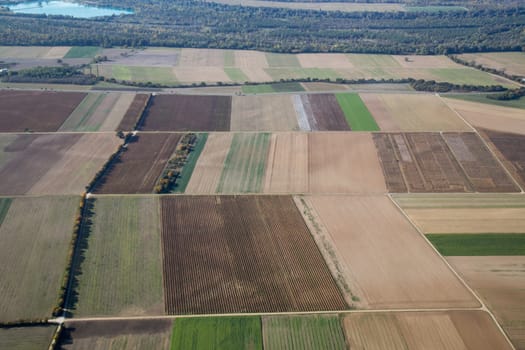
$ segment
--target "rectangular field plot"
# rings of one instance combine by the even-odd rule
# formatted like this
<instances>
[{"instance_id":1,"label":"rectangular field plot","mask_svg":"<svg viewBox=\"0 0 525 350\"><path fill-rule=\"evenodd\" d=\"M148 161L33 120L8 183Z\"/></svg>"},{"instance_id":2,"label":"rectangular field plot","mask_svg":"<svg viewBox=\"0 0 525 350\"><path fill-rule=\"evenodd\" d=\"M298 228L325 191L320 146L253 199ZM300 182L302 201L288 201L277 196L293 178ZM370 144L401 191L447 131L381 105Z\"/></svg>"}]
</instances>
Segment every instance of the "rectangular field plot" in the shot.
<instances>
[{"instance_id":1,"label":"rectangular field plot","mask_svg":"<svg viewBox=\"0 0 525 350\"><path fill-rule=\"evenodd\" d=\"M482 233L478 234L428 234L427 237L440 253L445 256L521 256L525 255L525 233Z\"/></svg>"},{"instance_id":2,"label":"rectangular field plot","mask_svg":"<svg viewBox=\"0 0 525 350\"><path fill-rule=\"evenodd\" d=\"M97 185L94 192L97 193L152 193L156 182L170 157L173 153L182 134L165 134L159 133L153 134L141 133L132 138L126 149L115 162Z\"/></svg>"},{"instance_id":3,"label":"rectangular field plot","mask_svg":"<svg viewBox=\"0 0 525 350\"><path fill-rule=\"evenodd\" d=\"M232 98L228 96L157 95L152 97L152 101L146 113L146 116L140 129L147 131L229 131L230 127L231 104Z\"/></svg>"},{"instance_id":4,"label":"rectangular field plot","mask_svg":"<svg viewBox=\"0 0 525 350\"><path fill-rule=\"evenodd\" d=\"M472 61L483 66L499 70L504 70L508 74L525 76L525 54L522 52L498 52L496 53L481 53L465 54L459 55L460 58L468 61Z\"/></svg>"},{"instance_id":5,"label":"rectangular field plot","mask_svg":"<svg viewBox=\"0 0 525 350\"><path fill-rule=\"evenodd\" d=\"M339 317L338 315L317 315L297 316L264 316L262 322L264 350L310 350L323 349L342 350L346 349L345 340Z\"/></svg>"},{"instance_id":6,"label":"rectangular field plot","mask_svg":"<svg viewBox=\"0 0 525 350\"><path fill-rule=\"evenodd\" d=\"M0 304L0 322L49 317L56 304L65 268L66 259L77 209L80 201L80 197L72 196L65 197L55 196L47 197L17 198L12 200L0 199L0 208L5 215L0 227L0 274L2 282Z\"/></svg>"},{"instance_id":7,"label":"rectangular field plot","mask_svg":"<svg viewBox=\"0 0 525 350\"><path fill-rule=\"evenodd\" d=\"M185 350L189 349L200 350L214 349L219 350L245 349L250 350L263 350L261 330L261 319L257 316L249 317L230 317L178 318L174 321L173 332L170 350Z\"/></svg>"},{"instance_id":8,"label":"rectangular field plot","mask_svg":"<svg viewBox=\"0 0 525 350\"><path fill-rule=\"evenodd\" d=\"M0 132L21 132L25 131L44 132L50 132L57 131L62 124L85 97L86 93L67 92L15 91L0 91Z\"/></svg>"},{"instance_id":9,"label":"rectangular field plot","mask_svg":"<svg viewBox=\"0 0 525 350\"><path fill-rule=\"evenodd\" d=\"M84 224L79 238L81 246L88 247L75 258L80 263L75 266L74 272L76 280L75 291L76 298L67 307L75 316L126 315L163 314L163 298L160 237L159 203L156 197L103 197L88 200L87 207L91 214L90 224Z\"/></svg>"},{"instance_id":10,"label":"rectangular field plot","mask_svg":"<svg viewBox=\"0 0 525 350\"><path fill-rule=\"evenodd\" d=\"M167 314L295 311L340 310L347 306L330 273L291 196L177 196L161 198L163 255L164 259L164 279L166 310Z\"/></svg>"},{"instance_id":11,"label":"rectangular field plot","mask_svg":"<svg viewBox=\"0 0 525 350\"><path fill-rule=\"evenodd\" d=\"M312 231L324 241L319 245L332 268L339 266L334 274L345 279L352 294L358 298L357 306L373 309L467 307L474 307L479 304L460 281L390 200L385 196L305 196L302 211Z\"/></svg>"},{"instance_id":12,"label":"rectangular field plot","mask_svg":"<svg viewBox=\"0 0 525 350\"><path fill-rule=\"evenodd\" d=\"M308 130L320 131L341 130L351 130L346 120L346 118L334 94L311 94L309 95L300 95L301 102L307 118L308 124Z\"/></svg>"},{"instance_id":13,"label":"rectangular field plot","mask_svg":"<svg viewBox=\"0 0 525 350\"><path fill-rule=\"evenodd\" d=\"M116 130L129 131L133 130L137 122L138 122L148 103L150 98L150 94L136 94L134 98L121 120Z\"/></svg>"},{"instance_id":14,"label":"rectangular field plot","mask_svg":"<svg viewBox=\"0 0 525 350\"><path fill-rule=\"evenodd\" d=\"M29 350L36 350L47 349L51 343L51 341L56 330L56 326L52 326L42 325L43 326L22 327L0 328L0 349Z\"/></svg>"},{"instance_id":15,"label":"rectangular field plot","mask_svg":"<svg viewBox=\"0 0 525 350\"><path fill-rule=\"evenodd\" d=\"M5 143L0 158L0 179L0 193L5 195L40 194L81 194L89 183L107 160L116 150L121 141L112 134L50 134L44 135L30 134L18 135L13 139L13 135L0 136L0 140L7 138L9 142Z\"/></svg>"},{"instance_id":16,"label":"rectangular field plot","mask_svg":"<svg viewBox=\"0 0 525 350\"><path fill-rule=\"evenodd\" d=\"M433 349L477 349L481 350L502 349L512 349L487 312L480 311L448 311L446 312L406 312L384 313L350 314L344 317L344 325L347 342L351 349L364 349L377 350L381 349L404 350Z\"/></svg>"},{"instance_id":17,"label":"rectangular field plot","mask_svg":"<svg viewBox=\"0 0 525 350\"><path fill-rule=\"evenodd\" d=\"M443 102L440 97L428 94L370 94L360 94L366 106L375 119L382 131L471 131L470 127L462 121L460 117Z\"/></svg>"},{"instance_id":18,"label":"rectangular field plot","mask_svg":"<svg viewBox=\"0 0 525 350\"><path fill-rule=\"evenodd\" d=\"M232 101L231 128L232 131L294 131L299 129L292 98L290 95L268 95L264 96L254 95L252 96L234 96Z\"/></svg>"},{"instance_id":19,"label":"rectangular field plot","mask_svg":"<svg viewBox=\"0 0 525 350\"><path fill-rule=\"evenodd\" d=\"M501 256L493 257L485 256L483 257L451 257L447 258L453 267L475 291L487 305L510 338L516 349L525 349L525 305L522 300L525 300L525 257L499 257Z\"/></svg>"},{"instance_id":20,"label":"rectangular field plot","mask_svg":"<svg viewBox=\"0 0 525 350\"><path fill-rule=\"evenodd\" d=\"M59 348L66 350L81 350L104 349L118 350L135 349L139 350L156 349L170 349L170 339L172 332L172 320L101 320L96 322L90 321L78 321L70 322L66 321L59 343Z\"/></svg>"},{"instance_id":21,"label":"rectangular field plot","mask_svg":"<svg viewBox=\"0 0 525 350\"><path fill-rule=\"evenodd\" d=\"M338 102L346 118L348 125L350 125L351 129L355 131L378 131L379 127L358 94L337 93L336 96Z\"/></svg>"}]
</instances>

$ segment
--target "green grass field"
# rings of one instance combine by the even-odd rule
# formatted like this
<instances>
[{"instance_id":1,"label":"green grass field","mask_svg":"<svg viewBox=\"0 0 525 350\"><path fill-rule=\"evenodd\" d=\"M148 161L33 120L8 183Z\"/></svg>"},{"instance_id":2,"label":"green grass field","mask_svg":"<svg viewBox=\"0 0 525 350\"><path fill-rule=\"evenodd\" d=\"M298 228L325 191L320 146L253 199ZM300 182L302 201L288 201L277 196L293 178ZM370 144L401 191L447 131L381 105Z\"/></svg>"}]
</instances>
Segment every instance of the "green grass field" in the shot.
<instances>
[{"instance_id":1,"label":"green grass field","mask_svg":"<svg viewBox=\"0 0 525 350\"><path fill-rule=\"evenodd\" d=\"M520 99L504 101L505 100L496 100L488 98L486 94L445 94L444 97L457 99L480 103L495 105L505 107L525 109L525 97L520 98Z\"/></svg>"},{"instance_id":2,"label":"green grass field","mask_svg":"<svg viewBox=\"0 0 525 350\"><path fill-rule=\"evenodd\" d=\"M75 46L70 49L64 57L64 58L68 59L69 58L93 58L101 51L100 47L90 46Z\"/></svg>"},{"instance_id":3,"label":"green grass field","mask_svg":"<svg viewBox=\"0 0 525 350\"><path fill-rule=\"evenodd\" d=\"M297 67L297 68L301 67L296 55L292 54L282 54L270 53L266 53L266 58L268 63L270 67Z\"/></svg>"},{"instance_id":4,"label":"green grass field","mask_svg":"<svg viewBox=\"0 0 525 350\"><path fill-rule=\"evenodd\" d=\"M175 188L173 192L178 193L184 193L189 182L194 169L196 165L198 159L207 141L208 133L199 133L197 136L196 146L195 144L193 151L189 153L186 163L183 168L180 177L177 179Z\"/></svg>"},{"instance_id":5,"label":"green grass field","mask_svg":"<svg viewBox=\"0 0 525 350\"><path fill-rule=\"evenodd\" d=\"M261 319L257 316L250 317L214 317L192 318L179 318L174 321L173 331L171 345L171 350L234 350L238 349L249 350L262 350Z\"/></svg>"},{"instance_id":6,"label":"green grass field","mask_svg":"<svg viewBox=\"0 0 525 350\"><path fill-rule=\"evenodd\" d=\"M442 208L521 208L525 207L525 197L518 194L478 193L448 194L433 193L435 194L392 194L392 198L404 209Z\"/></svg>"},{"instance_id":7,"label":"green grass field","mask_svg":"<svg viewBox=\"0 0 525 350\"><path fill-rule=\"evenodd\" d=\"M0 328L0 349L19 350L37 350L48 349L52 338L56 330L56 326L48 326L44 325L42 326L24 327Z\"/></svg>"},{"instance_id":8,"label":"green grass field","mask_svg":"<svg viewBox=\"0 0 525 350\"><path fill-rule=\"evenodd\" d=\"M49 317L53 308L56 304L65 268L67 255L75 217L80 198L79 196L54 196L52 197L30 197L13 199L0 227L0 274L1 278L0 299L0 321L13 321L21 319L29 319ZM3 199L2 206L4 211L8 203Z\"/></svg>"},{"instance_id":9,"label":"green grass field","mask_svg":"<svg viewBox=\"0 0 525 350\"><path fill-rule=\"evenodd\" d=\"M91 228L82 231L81 242L89 248L83 252L84 260L76 267L78 302L75 306L70 306L76 316L97 315L135 315L153 312L158 315L164 314L160 238L159 202L157 197L127 197L107 197L94 199L94 213Z\"/></svg>"},{"instance_id":10,"label":"green grass field","mask_svg":"<svg viewBox=\"0 0 525 350\"><path fill-rule=\"evenodd\" d=\"M353 131L379 131L379 127L358 94L339 93L335 95L338 102L345 115L346 120L348 124Z\"/></svg>"},{"instance_id":11,"label":"green grass field","mask_svg":"<svg viewBox=\"0 0 525 350\"><path fill-rule=\"evenodd\" d=\"M227 75L232 81L237 82L244 82L249 81L249 79L240 68L230 67L225 67L224 70Z\"/></svg>"},{"instance_id":12,"label":"green grass field","mask_svg":"<svg viewBox=\"0 0 525 350\"><path fill-rule=\"evenodd\" d=\"M100 126L96 127L87 128L85 125L99 105L100 105L106 96L105 94L89 93L75 109L71 114L60 127L58 131L97 131Z\"/></svg>"},{"instance_id":13,"label":"green grass field","mask_svg":"<svg viewBox=\"0 0 525 350\"><path fill-rule=\"evenodd\" d=\"M427 237L443 256L512 256L525 255L525 234L485 233L487 234L426 234Z\"/></svg>"},{"instance_id":14,"label":"green grass field","mask_svg":"<svg viewBox=\"0 0 525 350\"><path fill-rule=\"evenodd\" d=\"M343 77L339 73L332 69L328 68L299 68L291 67L289 68L266 68L264 69L266 72L273 80L278 81L281 79L305 79L309 78L316 79L324 79L329 78L333 80Z\"/></svg>"},{"instance_id":15,"label":"green grass field","mask_svg":"<svg viewBox=\"0 0 525 350\"><path fill-rule=\"evenodd\" d=\"M363 54L347 54L348 59L357 67L362 68L383 68L390 67L401 68L401 65L390 55Z\"/></svg>"},{"instance_id":16,"label":"green grass field","mask_svg":"<svg viewBox=\"0 0 525 350\"><path fill-rule=\"evenodd\" d=\"M296 82L292 82L288 83L278 83L270 84L250 85L246 85L242 86L242 92L250 94L263 93L289 92L301 92L305 90L301 84Z\"/></svg>"},{"instance_id":17,"label":"green grass field","mask_svg":"<svg viewBox=\"0 0 525 350\"><path fill-rule=\"evenodd\" d=\"M10 198L0 198L0 227L2 223L7 214L12 202L12 199Z\"/></svg>"},{"instance_id":18,"label":"green grass field","mask_svg":"<svg viewBox=\"0 0 525 350\"><path fill-rule=\"evenodd\" d=\"M147 82L158 83L168 85L175 85L177 82L175 75L170 67L145 67L135 66L113 65L111 67L111 77L120 80L139 82Z\"/></svg>"},{"instance_id":19,"label":"green grass field","mask_svg":"<svg viewBox=\"0 0 525 350\"><path fill-rule=\"evenodd\" d=\"M253 193L260 192L265 171L267 155L270 137L270 133L238 133L233 136L232 143L228 154L226 158L223 170L217 188L217 193Z\"/></svg>"},{"instance_id":20,"label":"green grass field","mask_svg":"<svg viewBox=\"0 0 525 350\"><path fill-rule=\"evenodd\" d=\"M471 68L432 68L427 70L435 76L437 81L442 81L457 84L482 85L500 85L511 88L516 88L518 85L511 82L498 82L495 77L487 73Z\"/></svg>"},{"instance_id":21,"label":"green grass field","mask_svg":"<svg viewBox=\"0 0 525 350\"><path fill-rule=\"evenodd\" d=\"M338 315L311 315L307 316L287 316L263 317L263 340L265 350L278 350L282 349L293 350L312 350L323 349L342 350L346 349L345 340Z\"/></svg>"}]
</instances>

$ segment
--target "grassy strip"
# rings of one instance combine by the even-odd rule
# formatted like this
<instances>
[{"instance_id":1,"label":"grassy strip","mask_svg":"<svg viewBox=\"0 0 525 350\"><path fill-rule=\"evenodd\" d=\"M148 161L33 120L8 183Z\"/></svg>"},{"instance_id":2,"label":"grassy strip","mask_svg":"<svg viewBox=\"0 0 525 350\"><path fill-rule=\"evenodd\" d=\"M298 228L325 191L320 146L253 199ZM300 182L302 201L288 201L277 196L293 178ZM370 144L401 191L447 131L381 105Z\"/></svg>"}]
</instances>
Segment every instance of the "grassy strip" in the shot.
<instances>
[{"instance_id":1,"label":"grassy strip","mask_svg":"<svg viewBox=\"0 0 525 350\"><path fill-rule=\"evenodd\" d=\"M514 108L525 109L525 97L520 98L515 100L497 100L488 98L486 94L452 94L448 95L443 95L443 97L480 103L489 104L498 106Z\"/></svg>"},{"instance_id":2,"label":"grassy strip","mask_svg":"<svg viewBox=\"0 0 525 350\"><path fill-rule=\"evenodd\" d=\"M516 256L525 255L525 234L513 234L501 233L497 234L491 233L486 233L482 234L428 234L427 237L443 256Z\"/></svg>"},{"instance_id":3,"label":"grassy strip","mask_svg":"<svg viewBox=\"0 0 525 350\"><path fill-rule=\"evenodd\" d=\"M209 349L222 350L241 349L262 350L261 319L257 316L249 317L221 317L189 318L179 318L174 321L173 331L170 350L184 350L188 349L199 350Z\"/></svg>"},{"instance_id":4,"label":"grassy strip","mask_svg":"<svg viewBox=\"0 0 525 350\"><path fill-rule=\"evenodd\" d=\"M67 59L72 58L92 58L96 56L99 52L101 48L94 46L76 46L71 48L63 58Z\"/></svg>"},{"instance_id":5,"label":"grassy strip","mask_svg":"<svg viewBox=\"0 0 525 350\"><path fill-rule=\"evenodd\" d=\"M355 131L379 131L378 125L358 94L354 93L339 93L335 95L338 102L345 115L346 120L351 129Z\"/></svg>"},{"instance_id":6,"label":"grassy strip","mask_svg":"<svg viewBox=\"0 0 525 350\"><path fill-rule=\"evenodd\" d=\"M249 79L244 73L241 69L234 67L225 67L224 70L225 72L232 81L239 82L244 82L249 81Z\"/></svg>"},{"instance_id":7,"label":"grassy strip","mask_svg":"<svg viewBox=\"0 0 525 350\"><path fill-rule=\"evenodd\" d=\"M197 133L197 139L193 147L193 149L189 154L186 160L186 163L183 168L178 179L177 179L175 188L173 192L178 193L184 193L187 186L190 180L198 159L207 141L208 133Z\"/></svg>"},{"instance_id":8,"label":"grassy strip","mask_svg":"<svg viewBox=\"0 0 525 350\"><path fill-rule=\"evenodd\" d=\"M287 92L300 92L305 90L301 84L297 82L288 82L286 83L274 83L268 84L246 85L242 86L242 91L245 93L264 93Z\"/></svg>"},{"instance_id":9,"label":"grassy strip","mask_svg":"<svg viewBox=\"0 0 525 350\"><path fill-rule=\"evenodd\" d=\"M12 199L10 198L1 198L0 201L0 225L1 225L7 214L12 202Z\"/></svg>"}]
</instances>

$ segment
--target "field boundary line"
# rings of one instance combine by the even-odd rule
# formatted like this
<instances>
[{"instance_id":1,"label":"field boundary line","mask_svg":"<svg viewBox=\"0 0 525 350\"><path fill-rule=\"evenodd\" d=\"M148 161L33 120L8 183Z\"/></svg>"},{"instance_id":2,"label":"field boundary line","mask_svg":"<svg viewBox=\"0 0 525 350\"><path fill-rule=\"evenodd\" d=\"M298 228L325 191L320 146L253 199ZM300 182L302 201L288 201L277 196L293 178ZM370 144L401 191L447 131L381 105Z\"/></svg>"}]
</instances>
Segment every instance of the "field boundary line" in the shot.
<instances>
[{"instance_id":1,"label":"field boundary line","mask_svg":"<svg viewBox=\"0 0 525 350\"><path fill-rule=\"evenodd\" d=\"M443 104L447 106L447 108L454 112L471 130L472 131L477 133L477 130L457 111L447 103L439 93L436 93L436 94Z\"/></svg>"},{"instance_id":2,"label":"field boundary line","mask_svg":"<svg viewBox=\"0 0 525 350\"><path fill-rule=\"evenodd\" d=\"M422 231L416 224L404 211L400 206L392 197L389 193L388 197L391 201L403 215L412 225L427 243L438 255L450 270L467 289L476 299L481 305L480 310L487 312L497 326L497 327L503 335L510 347L515 350L515 348L513 344L508 336L491 311L488 309L483 301L477 294L466 282L459 274L450 264L445 258L429 240Z\"/></svg>"}]
</instances>

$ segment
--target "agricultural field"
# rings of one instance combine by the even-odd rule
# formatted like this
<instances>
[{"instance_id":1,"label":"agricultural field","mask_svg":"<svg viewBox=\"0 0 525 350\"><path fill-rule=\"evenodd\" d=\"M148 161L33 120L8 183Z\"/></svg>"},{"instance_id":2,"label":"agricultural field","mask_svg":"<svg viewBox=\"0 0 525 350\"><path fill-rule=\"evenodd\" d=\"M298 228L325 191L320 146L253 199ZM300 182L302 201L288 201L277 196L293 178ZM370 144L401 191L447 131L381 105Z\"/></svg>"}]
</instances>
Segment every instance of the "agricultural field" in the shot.
<instances>
[{"instance_id":1,"label":"agricultural field","mask_svg":"<svg viewBox=\"0 0 525 350\"><path fill-rule=\"evenodd\" d=\"M46 46L0 46L0 57L4 58L8 58L15 59L13 58L28 59L34 59L38 58L43 59L61 59L70 51L71 47L60 47L56 46L52 47Z\"/></svg>"},{"instance_id":2,"label":"agricultural field","mask_svg":"<svg viewBox=\"0 0 525 350\"><path fill-rule=\"evenodd\" d=\"M173 153L178 142L183 134L178 134L156 133L152 134L144 133L140 133L131 139L126 148L108 170L102 179L98 182L94 191L95 193L110 194L139 193L152 193L157 180L161 174L167 162Z\"/></svg>"},{"instance_id":3,"label":"agricultural field","mask_svg":"<svg viewBox=\"0 0 525 350\"><path fill-rule=\"evenodd\" d=\"M92 46L74 46L76 47L71 47L63 57L64 58L66 59L71 58L94 58L97 54L101 52L101 48L100 47Z\"/></svg>"},{"instance_id":4,"label":"agricultural field","mask_svg":"<svg viewBox=\"0 0 525 350\"><path fill-rule=\"evenodd\" d=\"M318 131L341 130L351 130L346 120L346 118L334 94L311 94L309 95L299 95L307 118L309 130Z\"/></svg>"},{"instance_id":5,"label":"agricultural field","mask_svg":"<svg viewBox=\"0 0 525 350\"><path fill-rule=\"evenodd\" d=\"M338 102L345 116L348 125L355 131L378 131L379 129L378 125L358 94L337 93L336 96Z\"/></svg>"},{"instance_id":6,"label":"agricultural field","mask_svg":"<svg viewBox=\"0 0 525 350\"><path fill-rule=\"evenodd\" d=\"M388 134L373 134L374 139L380 158L389 191L396 192L415 192L518 192L517 188L512 180L477 135L472 133L447 133L443 134L433 133L390 133Z\"/></svg>"},{"instance_id":7,"label":"agricultural field","mask_svg":"<svg viewBox=\"0 0 525 350\"><path fill-rule=\"evenodd\" d=\"M426 234L428 239L443 256L521 256L525 255L525 233L489 233L467 234L455 233L457 234Z\"/></svg>"},{"instance_id":8,"label":"agricultural field","mask_svg":"<svg viewBox=\"0 0 525 350\"><path fill-rule=\"evenodd\" d=\"M232 98L229 96L213 96L169 95L157 95L152 97L151 102L146 111L145 117L140 129L146 131L228 131L230 128L230 122Z\"/></svg>"},{"instance_id":9,"label":"agricultural field","mask_svg":"<svg viewBox=\"0 0 525 350\"><path fill-rule=\"evenodd\" d=\"M525 150L523 146L525 141L525 135L521 135L509 133L487 130L481 130L480 133L484 138L495 153L498 158L502 161L504 165L509 171L522 188L525 188Z\"/></svg>"},{"instance_id":10,"label":"agricultural field","mask_svg":"<svg viewBox=\"0 0 525 350\"><path fill-rule=\"evenodd\" d=\"M91 71L98 76L103 76L107 78L112 78L118 81L126 81L147 83L148 82L167 85L176 85L178 82L177 78L171 67L147 66L131 66L116 64L97 64L92 66Z\"/></svg>"},{"instance_id":11,"label":"agricultural field","mask_svg":"<svg viewBox=\"0 0 525 350\"><path fill-rule=\"evenodd\" d=\"M522 52L497 52L492 53L480 53L464 54L458 55L459 58L470 62L474 62L485 67L505 71L505 73L512 75L525 76L525 54Z\"/></svg>"},{"instance_id":12,"label":"agricultural field","mask_svg":"<svg viewBox=\"0 0 525 350\"><path fill-rule=\"evenodd\" d=\"M163 298L160 237L159 202L157 197L116 197L89 198L87 206L92 213L89 225L84 225L79 238L82 245L89 248L82 252L74 271L76 278L75 297L67 307L76 317L109 315L120 316L153 314L158 315L163 314Z\"/></svg>"},{"instance_id":13,"label":"agricultural field","mask_svg":"<svg viewBox=\"0 0 525 350\"><path fill-rule=\"evenodd\" d=\"M448 257L447 259L453 267L477 293L493 313L513 343L516 349L521 349L525 348L525 308L523 301L525 298L525 290L523 287L525 283L525 257L494 256L470 257Z\"/></svg>"},{"instance_id":14,"label":"agricultural field","mask_svg":"<svg viewBox=\"0 0 525 350\"><path fill-rule=\"evenodd\" d=\"M492 130L502 132L515 133L525 135L525 113L522 109L502 107L503 106L488 105L484 103L479 103L448 98L444 99L448 106L455 110L459 114L469 123L476 128Z\"/></svg>"},{"instance_id":15,"label":"agricultural field","mask_svg":"<svg viewBox=\"0 0 525 350\"><path fill-rule=\"evenodd\" d=\"M300 92L305 91L304 87L299 83L292 82L290 83L276 83L270 84L248 85L243 85L241 89L243 93L250 94L272 93L287 92ZM271 80L269 77L267 80Z\"/></svg>"},{"instance_id":16,"label":"agricultural field","mask_svg":"<svg viewBox=\"0 0 525 350\"><path fill-rule=\"evenodd\" d=\"M408 349L412 350L421 349L478 349L482 350L503 349L512 349L491 318L485 311L471 311L421 312L410 312L349 314L344 317L344 326L347 339L350 349L384 349L401 350Z\"/></svg>"},{"instance_id":17,"label":"agricultural field","mask_svg":"<svg viewBox=\"0 0 525 350\"><path fill-rule=\"evenodd\" d=\"M313 235L324 240L323 244L318 244L328 261L334 275L344 279L357 306L363 308L376 309L419 308L472 307L480 306L475 298L446 265L440 256L436 253L390 200L386 195L366 196L333 196L319 195L299 197L301 211Z\"/></svg>"},{"instance_id":18,"label":"agricultural field","mask_svg":"<svg viewBox=\"0 0 525 350\"><path fill-rule=\"evenodd\" d=\"M2 281L0 304L0 322L15 321L22 319L41 319L49 316L53 308L56 304L65 268L66 259L72 234L73 224L76 217L81 196L54 196L50 197L0 198L0 212L4 216L0 226L0 274Z\"/></svg>"},{"instance_id":19,"label":"agricultural field","mask_svg":"<svg viewBox=\"0 0 525 350\"><path fill-rule=\"evenodd\" d=\"M262 320L264 350L279 350L284 349L311 350L322 349L343 350L347 348L339 317L335 314L324 315L264 316Z\"/></svg>"},{"instance_id":20,"label":"agricultural field","mask_svg":"<svg viewBox=\"0 0 525 350\"><path fill-rule=\"evenodd\" d=\"M57 131L64 122L77 106L85 97L86 93L79 93L71 92L67 93L59 92L25 91L20 90L14 91L5 91L0 91L0 132L22 132L26 131L43 132L48 132Z\"/></svg>"},{"instance_id":21,"label":"agricultural field","mask_svg":"<svg viewBox=\"0 0 525 350\"><path fill-rule=\"evenodd\" d=\"M232 101L231 114L231 131L295 131L299 129L298 123L294 106L294 96L284 94L282 95L264 95L234 96Z\"/></svg>"},{"instance_id":22,"label":"agricultural field","mask_svg":"<svg viewBox=\"0 0 525 350\"><path fill-rule=\"evenodd\" d=\"M78 194L82 193L98 171L120 144L120 140L112 134L23 134L19 135L1 135L0 144L4 146L1 152L0 161L1 165L0 170L0 194L7 195L18 195L29 194L33 195L50 194Z\"/></svg>"},{"instance_id":23,"label":"agricultural field","mask_svg":"<svg viewBox=\"0 0 525 350\"><path fill-rule=\"evenodd\" d=\"M453 99L473 102L476 103L486 104L504 107L523 109L525 109L525 96L514 100L498 100L486 97L491 95L479 94L470 94L466 93L464 94L447 94L443 96L447 99ZM482 108L479 109L482 110Z\"/></svg>"},{"instance_id":24,"label":"agricultural field","mask_svg":"<svg viewBox=\"0 0 525 350\"><path fill-rule=\"evenodd\" d=\"M129 107L122 118L116 130L129 131L133 130L135 126L141 117L148 103L150 98L150 94L136 94L134 98Z\"/></svg>"},{"instance_id":25,"label":"agricultural field","mask_svg":"<svg viewBox=\"0 0 525 350\"><path fill-rule=\"evenodd\" d=\"M0 348L4 349L19 350L38 350L47 349L56 330L56 326L52 326L44 325L45 326L23 327L0 328Z\"/></svg>"},{"instance_id":26,"label":"agricultural field","mask_svg":"<svg viewBox=\"0 0 525 350\"><path fill-rule=\"evenodd\" d=\"M167 314L181 314L333 310L343 310L347 306L328 269L291 196L171 196L161 198L163 255L166 310Z\"/></svg>"},{"instance_id":27,"label":"agricultural field","mask_svg":"<svg viewBox=\"0 0 525 350\"><path fill-rule=\"evenodd\" d=\"M78 350L107 349L117 350L134 349L170 349L170 339L172 332L172 320L119 320L115 321L109 320L100 321L95 322L71 321L66 321L65 326L59 342L60 349L69 350L73 349Z\"/></svg>"},{"instance_id":28,"label":"agricultural field","mask_svg":"<svg viewBox=\"0 0 525 350\"><path fill-rule=\"evenodd\" d=\"M447 106L439 96L428 94L383 94L365 93L360 95L366 106L373 116L382 131L471 131L471 128L463 122L454 111Z\"/></svg>"},{"instance_id":29,"label":"agricultural field","mask_svg":"<svg viewBox=\"0 0 525 350\"><path fill-rule=\"evenodd\" d=\"M232 317L178 318L174 321L173 332L170 350L184 350L188 349L203 350L207 349L228 350L235 349L258 350L262 350L261 319L255 315L250 317Z\"/></svg>"}]
</instances>

